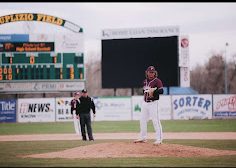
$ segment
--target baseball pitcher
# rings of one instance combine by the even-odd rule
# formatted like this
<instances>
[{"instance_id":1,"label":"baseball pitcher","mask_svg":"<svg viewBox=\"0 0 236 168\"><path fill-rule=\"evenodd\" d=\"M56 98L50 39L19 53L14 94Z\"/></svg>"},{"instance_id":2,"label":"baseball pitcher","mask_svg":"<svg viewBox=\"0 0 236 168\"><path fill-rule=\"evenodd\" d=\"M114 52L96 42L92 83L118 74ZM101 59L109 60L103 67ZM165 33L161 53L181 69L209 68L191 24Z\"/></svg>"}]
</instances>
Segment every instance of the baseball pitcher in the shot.
<instances>
[{"instance_id":1,"label":"baseball pitcher","mask_svg":"<svg viewBox=\"0 0 236 168\"><path fill-rule=\"evenodd\" d=\"M140 125L140 139L135 140L134 142L136 143L147 142L147 123L149 119L149 115L151 117L152 121L155 131L155 136L156 140L153 145L158 145L162 143L162 138L163 140L162 133L162 128L159 116L158 109L158 104L157 100L159 100L159 94L163 94L163 86L162 81L158 78L156 77L158 76L157 71L156 71L154 66L149 66L145 72L146 76L146 78L143 82L143 88L144 98L142 104L141 112Z\"/></svg>"}]
</instances>

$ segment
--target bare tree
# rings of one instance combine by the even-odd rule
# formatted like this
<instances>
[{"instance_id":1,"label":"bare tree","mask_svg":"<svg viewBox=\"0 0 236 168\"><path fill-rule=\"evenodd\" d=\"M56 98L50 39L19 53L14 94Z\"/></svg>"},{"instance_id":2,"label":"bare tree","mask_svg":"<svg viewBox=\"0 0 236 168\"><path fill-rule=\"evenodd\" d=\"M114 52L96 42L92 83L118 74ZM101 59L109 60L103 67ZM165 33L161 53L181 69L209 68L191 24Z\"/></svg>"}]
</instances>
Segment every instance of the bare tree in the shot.
<instances>
[{"instance_id":1,"label":"bare tree","mask_svg":"<svg viewBox=\"0 0 236 168\"><path fill-rule=\"evenodd\" d=\"M236 54L235 54L231 57L233 58L232 60L228 65L228 70L229 84L228 89L229 87L229 93L236 93Z\"/></svg>"},{"instance_id":2,"label":"bare tree","mask_svg":"<svg viewBox=\"0 0 236 168\"><path fill-rule=\"evenodd\" d=\"M224 75L225 63L222 54L213 54L212 56L206 64L202 66L201 65L197 65L195 69L191 71L191 80L190 84L192 88L198 91L199 93L204 94L223 94L225 90L223 89L225 88L224 84L225 73ZM233 61L227 63L227 77L228 83L229 93L236 93L236 84L235 86L236 80L236 59L235 62Z\"/></svg>"},{"instance_id":3,"label":"bare tree","mask_svg":"<svg viewBox=\"0 0 236 168\"><path fill-rule=\"evenodd\" d=\"M90 52L89 54L88 52L88 57L92 58L90 59L89 59L85 65L86 79L86 87L89 91L90 95L95 96L113 96L114 94L114 93L113 89L102 89L101 76L102 75L101 70L101 59L97 59L101 56L98 53L94 52Z\"/></svg>"},{"instance_id":4,"label":"bare tree","mask_svg":"<svg viewBox=\"0 0 236 168\"><path fill-rule=\"evenodd\" d=\"M223 93L224 91L224 61L222 55L213 55L209 60L209 62L205 65L206 67L207 75L205 79L205 83L206 87L208 93L216 94Z\"/></svg>"},{"instance_id":5,"label":"bare tree","mask_svg":"<svg viewBox=\"0 0 236 168\"><path fill-rule=\"evenodd\" d=\"M190 84L192 88L196 90L200 93L204 93L206 92L206 88L204 84L204 81L207 74L205 73L207 72L205 68L205 67L198 65L197 65L194 70L190 72L191 76L191 79Z\"/></svg>"}]
</instances>

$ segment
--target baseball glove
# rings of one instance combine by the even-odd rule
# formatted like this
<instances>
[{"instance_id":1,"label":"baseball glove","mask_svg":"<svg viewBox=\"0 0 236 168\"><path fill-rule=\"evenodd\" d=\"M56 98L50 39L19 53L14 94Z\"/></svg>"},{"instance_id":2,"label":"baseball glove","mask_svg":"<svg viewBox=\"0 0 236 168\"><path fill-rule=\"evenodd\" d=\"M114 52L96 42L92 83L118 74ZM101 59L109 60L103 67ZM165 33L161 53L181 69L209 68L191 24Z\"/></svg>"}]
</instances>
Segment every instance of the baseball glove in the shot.
<instances>
[{"instance_id":1,"label":"baseball glove","mask_svg":"<svg viewBox=\"0 0 236 168\"><path fill-rule=\"evenodd\" d=\"M158 88L154 87L156 88L150 88L144 91L146 94L147 92L147 94L149 98L153 98L154 96L154 91Z\"/></svg>"}]
</instances>

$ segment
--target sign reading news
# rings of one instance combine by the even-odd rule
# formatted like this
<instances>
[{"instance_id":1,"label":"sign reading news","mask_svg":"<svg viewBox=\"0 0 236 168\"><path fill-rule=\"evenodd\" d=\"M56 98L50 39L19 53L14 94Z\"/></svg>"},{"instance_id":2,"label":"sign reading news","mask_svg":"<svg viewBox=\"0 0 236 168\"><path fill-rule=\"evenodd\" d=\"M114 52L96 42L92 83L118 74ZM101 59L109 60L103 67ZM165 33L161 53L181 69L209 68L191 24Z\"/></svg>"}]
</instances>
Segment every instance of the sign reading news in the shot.
<instances>
[{"instance_id":1,"label":"sign reading news","mask_svg":"<svg viewBox=\"0 0 236 168\"><path fill-rule=\"evenodd\" d=\"M18 99L18 114L17 112L18 118L18 122L54 122L55 120L55 99L53 98L34 98L28 99Z\"/></svg>"}]
</instances>

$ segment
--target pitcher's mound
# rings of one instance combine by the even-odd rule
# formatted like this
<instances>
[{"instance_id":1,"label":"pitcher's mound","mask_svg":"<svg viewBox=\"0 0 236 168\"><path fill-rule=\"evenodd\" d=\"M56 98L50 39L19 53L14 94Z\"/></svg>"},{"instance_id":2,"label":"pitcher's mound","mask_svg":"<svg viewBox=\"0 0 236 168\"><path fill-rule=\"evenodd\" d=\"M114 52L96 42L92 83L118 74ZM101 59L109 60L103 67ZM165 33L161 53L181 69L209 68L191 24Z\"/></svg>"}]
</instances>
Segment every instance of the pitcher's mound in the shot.
<instances>
[{"instance_id":1,"label":"pitcher's mound","mask_svg":"<svg viewBox=\"0 0 236 168\"><path fill-rule=\"evenodd\" d=\"M110 143L106 143L92 144L84 146L74 148L61 151L39 154L28 155L22 157L43 158L66 158L70 159L79 158L105 158L128 157L184 157L205 156L209 156L232 155L236 155L236 151L222 150L211 149L207 148L203 148L188 146L173 144L162 144L158 146L155 146L151 143L144 143L122 142L112 142Z\"/></svg>"}]
</instances>

